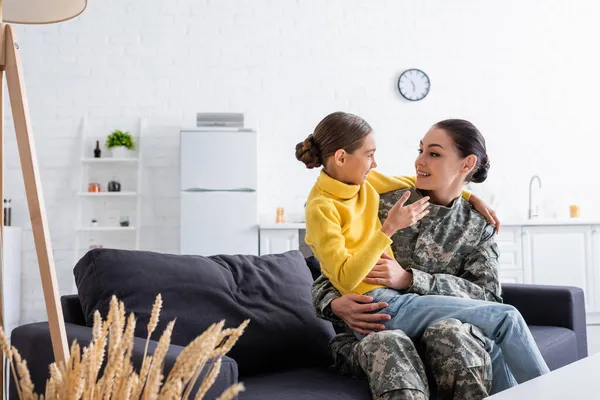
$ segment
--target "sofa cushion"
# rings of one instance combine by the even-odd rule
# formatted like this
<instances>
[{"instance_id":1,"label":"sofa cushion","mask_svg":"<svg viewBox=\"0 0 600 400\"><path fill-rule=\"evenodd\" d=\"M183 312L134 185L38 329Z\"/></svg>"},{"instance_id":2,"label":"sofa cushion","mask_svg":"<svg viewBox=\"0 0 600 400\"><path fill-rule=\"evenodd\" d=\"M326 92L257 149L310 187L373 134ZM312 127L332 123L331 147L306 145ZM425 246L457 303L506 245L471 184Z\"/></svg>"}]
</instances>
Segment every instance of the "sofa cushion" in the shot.
<instances>
[{"instance_id":1,"label":"sofa cushion","mask_svg":"<svg viewBox=\"0 0 600 400\"><path fill-rule=\"evenodd\" d=\"M538 326L534 325L529 327L532 334L550 370L554 370L578 360L577 339L575 332L569 329L563 327L547 326Z\"/></svg>"},{"instance_id":2,"label":"sofa cushion","mask_svg":"<svg viewBox=\"0 0 600 400\"><path fill-rule=\"evenodd\" d=\"M86 319L82 309L80 301L77 295L66 295L61 297L61 306L65 322L78 325L86 326Z\"/></svg>"},{"instance_id":3,"label":"sofa cushion","mask_svg":"<svg viewBox=\"0 0 600 400\"><path fill-rule=\"evenodd\" d=\"M323 368L311 368L294 370L247 378L240 376L239 380L244 383L246 390L239 395L239 400L262 400L266 399L289 400L301 399L306 400L341 400L362 399L367 400L371 399L368 383L366 379L357 379Z\"/></svg>"},{"instance_id":4,"label":"sofa cushion","mask_svg":"<svg viewBox=\"0 0 600 400\"><path fill-rule=\"evenodd\" d=\"M157 339L169 320L176 319L171 343L184 346L215 322L225 319L226 327L238 326L244 319L250 319L250 324L229 354L238 364L240 371L247 375L293 367L326 365L330 362L328 342L334 333L331 324L316 318L311 295L312 276L300 251L293 251L282 254L261 256L235 255L219 255L208 257L189 255L176 255L151 252L108 249L92 249L75 265L74 273L79 295L87 326L93 326L93 312L98 308L103 316L107 313L111 296L115 295L124 302L128 312L134 312L137 318L136 336L145 337L152 305L157 294L161 292L163 301L160 324L153 338Z\"/></svg>"}]
</instances>

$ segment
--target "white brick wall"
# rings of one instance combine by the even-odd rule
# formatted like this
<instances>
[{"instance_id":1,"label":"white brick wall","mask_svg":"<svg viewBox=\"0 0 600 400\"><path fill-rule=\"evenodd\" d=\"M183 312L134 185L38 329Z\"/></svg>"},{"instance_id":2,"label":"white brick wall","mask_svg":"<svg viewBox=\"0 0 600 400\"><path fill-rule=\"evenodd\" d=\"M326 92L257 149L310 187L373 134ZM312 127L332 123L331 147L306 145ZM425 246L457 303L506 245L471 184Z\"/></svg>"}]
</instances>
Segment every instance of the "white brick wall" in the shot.
<instances>
[{"instance_id":1,"label":"white brick wall","mask_svg":"<svg viewBox=\"0 0 600 400\"><path fill-rule=\"evenodd\" d=\"M178 126L193 124L196 111L244 111L248 125L260 129L259 212L272 219L277 205L298 213L317 172L305 170L293 157L293 146L305 137L325 114L340 109L364 116L378 132L378 161L383 171L410 175L418 140L432 123L451 116L471 119L486 135L493 165L489 181L476 189L485 196L494 191L493 203L503 217L526 215L527 187L530 175L541 174L549 205L565 213L569 202L581 203L584 215L590 215L600 189L595 181L599 170L595 150L598 146L597 93L600 86L600 60L592 39L600 36L600 2L557 0L539 2L466 0L447 2L435 0L410 1L386 0L176 0L95 0L78 19L54 26L17 26L61 290L69 293L72 279L75 207L78 126L85 112L102 137L113 128L135 129L139 117L148 118L151 133L145 144L144 201L142 247L162 251L178 251ZM45 319L45 314L30 230L24 230L23 322ZM14 138L9 131L7 142L7 196L14 198L14 224L29 227ZM410 67L422 68L432 78L432 90L425 102L411 103L401 100L395 88L398 73Z\"/></svg>"}]
</instances>

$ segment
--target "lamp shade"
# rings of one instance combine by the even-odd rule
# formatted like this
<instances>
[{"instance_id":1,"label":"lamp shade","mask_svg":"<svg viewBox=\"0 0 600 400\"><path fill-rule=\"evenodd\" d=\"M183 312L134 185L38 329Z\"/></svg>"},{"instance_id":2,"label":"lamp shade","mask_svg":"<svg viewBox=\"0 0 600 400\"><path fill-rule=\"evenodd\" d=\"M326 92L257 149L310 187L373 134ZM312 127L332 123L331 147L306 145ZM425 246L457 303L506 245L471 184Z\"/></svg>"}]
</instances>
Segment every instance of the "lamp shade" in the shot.
<instances>
[{"instance_id":1,"label":"lamp shade","mask_svg":"<svg viewBox=\"0 0 600 400\"><path fill-rule=\"evenodd\" d=\"M68 20L77 16L83 12L87 5L87 0L0 0L2 7L2 20L6 22L25 24L50 24Z\"/></svg>"}]
</instances>

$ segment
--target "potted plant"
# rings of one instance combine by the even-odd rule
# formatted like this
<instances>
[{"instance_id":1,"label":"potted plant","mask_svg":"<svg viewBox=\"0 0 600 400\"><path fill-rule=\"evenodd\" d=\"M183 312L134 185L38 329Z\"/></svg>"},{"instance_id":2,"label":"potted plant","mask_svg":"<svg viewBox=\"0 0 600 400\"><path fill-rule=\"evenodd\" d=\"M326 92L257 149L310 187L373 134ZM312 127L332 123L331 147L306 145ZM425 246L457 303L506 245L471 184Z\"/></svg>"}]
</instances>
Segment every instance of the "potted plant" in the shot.
<instances>
[{"instance_id":1,"label":"potted plant","mask_svg":"<svg viewBox=\"0 0 600 400\"><path fill-rule=\"evenodd\" d=\"M117 129L108 135L106 142L106 146L111 152L114 158L127 158L131 151L135 149L135 142L133 136L129 132L125 131L125 132Z\"/></svg>"}]
</instances>

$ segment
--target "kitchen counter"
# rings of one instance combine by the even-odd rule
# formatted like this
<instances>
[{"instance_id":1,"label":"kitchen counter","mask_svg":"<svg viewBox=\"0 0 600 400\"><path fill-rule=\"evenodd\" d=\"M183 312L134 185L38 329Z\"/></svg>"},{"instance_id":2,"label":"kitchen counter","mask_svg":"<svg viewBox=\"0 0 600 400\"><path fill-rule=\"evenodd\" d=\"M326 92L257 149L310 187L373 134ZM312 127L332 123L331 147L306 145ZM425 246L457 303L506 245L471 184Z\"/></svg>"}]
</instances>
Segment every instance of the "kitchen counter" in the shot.
<instances>
[{"instance_id":1,"label":"kitchen counter","mask_svg":"<svg viewBox=\"0 0 600 400\"><path fill-rule=\"evenodd\" d=\"M525 220L520 220L514 219L510 220L501 220L501 226L563 226L586 225L600 225L600 218L595 219L575 218L557 219L535 218L537 219ZM260 230L286 230L290 229L294 230L305 229L305 222L291 222L289 223L266 223L258 225Z\"/></svg>"},{"instance_id":2,"label":"kitchen counter","mask_svg":"<svg viewBox=\"0 0 600 400\"><path fill-rule=\"evenodd\" d=\"M305 229L305 223L303 222L295 222L291 223L264 223L259 225L259 229L264 230L275 230L294 229L298 230L299 229Z\"/></svg>"},{"instance_id":3,"label":"kitchen counter","mask_svg":"<svg viewBox=\"0 0 600 400\"><path fill-rule=\"evenodd\" d=\"M511 220L501 221L501 226L562 226L585 225L600 225L600 218L589 219L581 218L559 218L555 219L549 218L535 218L530 220Z\"/></svg>"}]
</instances>

